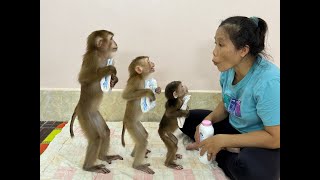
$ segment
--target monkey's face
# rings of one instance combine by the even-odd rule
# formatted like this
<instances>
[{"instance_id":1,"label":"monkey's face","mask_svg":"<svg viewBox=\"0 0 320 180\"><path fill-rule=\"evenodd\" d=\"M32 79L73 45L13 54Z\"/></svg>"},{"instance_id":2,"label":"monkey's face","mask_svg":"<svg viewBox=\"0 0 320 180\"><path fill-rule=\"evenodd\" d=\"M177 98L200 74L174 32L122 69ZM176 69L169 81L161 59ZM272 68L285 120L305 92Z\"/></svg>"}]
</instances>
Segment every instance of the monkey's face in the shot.
<instances>
[{"instance_id":1,"label":"monkey's face","mask_svg":"<svg viewBox=\"0 0 320 180\"><path fill-rule=\"evenodd\" d=\"M180 83L175 92L174 93L174 97L181 98L182 98L188 93L188 89L187 86L186 86L181 83Z\"/></svg>"},{"instance_id":2,"label":"monkey's face","mask_svg":"<svg viewBox=\"0 0 320 180\"><path fill-rule=\"evenodd\" d=\"M155 64L152 62L151 62L149 58L145 58L141 60L142 64L142 70L144 74L149 74L155 72Z\"/></svg>"},{"instance_id":3,"label":"monkey's face","mask_svg":"<svg viewBox=\"0 0 320 180\"><path fill-rule=\"evenodd\" d=\"M114 41L113 36L114 35L109 35L108 38L109 45L109 49L113 52L116 52L118 48L117 43Z\"/></svg>"},{"instance_id":4,"label":"monkey's face","mask_svg":"<svg viewBox=\"0 0 320 180\"><path fill-rule=\"evenodd\" d=\"M107 40L105 44L105 50L109 52L109 56L112 57L113 57L118 48L117 44L114 40L113 37L114 36L110 34L107 36Z\"/></svg>"}]
</instances>

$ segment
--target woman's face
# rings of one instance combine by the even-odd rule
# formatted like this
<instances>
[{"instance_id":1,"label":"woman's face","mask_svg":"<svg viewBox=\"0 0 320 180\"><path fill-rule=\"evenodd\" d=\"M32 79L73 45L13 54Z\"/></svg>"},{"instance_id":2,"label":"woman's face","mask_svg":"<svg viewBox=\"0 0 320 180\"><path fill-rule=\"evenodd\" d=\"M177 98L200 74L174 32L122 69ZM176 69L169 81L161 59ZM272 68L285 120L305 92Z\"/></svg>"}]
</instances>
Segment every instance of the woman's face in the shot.
<instances>
[{"instance_id":1,"label":"woman's face","mask_svg":"<svg viewBox=\"0 0 320 180\"><path fill-rule=\"evenodd\" d=\"M215 47L213 51L213 57L212 61L217 68L221 72L225 71L239 64L242 58L241 53L241 49L237 50L232 42L229 37L229 36L222 26L217 29L215 36Z\"/></svg>"}]
</instances>

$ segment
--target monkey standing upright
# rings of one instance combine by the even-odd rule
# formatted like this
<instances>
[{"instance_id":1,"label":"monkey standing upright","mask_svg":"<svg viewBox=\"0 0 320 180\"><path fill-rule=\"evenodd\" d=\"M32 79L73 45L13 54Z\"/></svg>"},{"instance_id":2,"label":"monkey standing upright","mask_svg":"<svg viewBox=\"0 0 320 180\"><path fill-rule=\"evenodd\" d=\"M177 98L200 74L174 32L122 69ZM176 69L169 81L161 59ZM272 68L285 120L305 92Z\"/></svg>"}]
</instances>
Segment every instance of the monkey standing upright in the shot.
<instances>
[{"instance_id":1,"label":"monkey standing upright","mask_svg":"<svg viewBox=\"0 0 320 180\"><path fill-rule=\"evenodd\" d=\"M158 132L162 141L163 141L167 149L167 153L165 162L165 166L178 170L184 169L184 168L173 161L178 158L181 159L183 155L176 154L177 150L178 139L174 135L173 133L178 127L177 117L187 117L189 113L189 110L182 110L180 109L183 104L183 98L188 92L187 87L183 85L180 81L172 81L166 86L165 91L165 95L167 99L165 106L165 112L160 122Z\"/></svg>"},{"instance_id":2,"label":"monkey standing upright","mask_svg":"<svg viewBox=\"0 0 320 180\"><path fill-rule=\"evenodd\" d=\"M106 168L104 164L94 165L95 161L98 159L106 161L110 164L112 160L123 159L120 155L107 155L110 142L110 130L101 114L100 115L99 109L103 96L103 92L100 86L100 80L107 75L111 75L110 87L114 87L118 81L116 68L112 65L106 66L108 57L109 59L116 52L118 47L116 43L113 39L114 34L112 32L105 30L98 30L93 32L88 36L86 52L83 57L83 61L79 75L78 80L81 85L80 97L71 119L70 130L71 137L73 137L73 125L75 117L78 116L79 123L88 141L85 159L83 166L83 170L101 173L108 173L111 171Z\"/></svg>"},{"instance_id":3,"label":"monkey standing upright","mask_svg":"<svg viewBox=\"0 0 320 180\"><path fill-rule=\"evenodd\" d=\"M151 89L145 89L144 86L145 81L148 76L155 71L154 67L155 67L154 63L149 60L149 57L145 56L139 56L134 59L130 64L128 68L129 72L129 78L126 86L123 92L122 97L127 101L126 108L123 121L122 138L122 145L125 146L124 139L125 128L132 138L135 144L134 148L131 154L134 158L134 161L132 167L136 169L150 174L154 174L154 171L148 167L151 164L142 164L143 159L148 152L147 147L148 140L147 142L148 133L143 126L140 121L142 115L142 111L140 106L140 102L142 97L148 97L151 101L155 101L155 95ZM159 94L161 92L161 88L157 87L155 91Z\"/></svg>"}]
</instances>

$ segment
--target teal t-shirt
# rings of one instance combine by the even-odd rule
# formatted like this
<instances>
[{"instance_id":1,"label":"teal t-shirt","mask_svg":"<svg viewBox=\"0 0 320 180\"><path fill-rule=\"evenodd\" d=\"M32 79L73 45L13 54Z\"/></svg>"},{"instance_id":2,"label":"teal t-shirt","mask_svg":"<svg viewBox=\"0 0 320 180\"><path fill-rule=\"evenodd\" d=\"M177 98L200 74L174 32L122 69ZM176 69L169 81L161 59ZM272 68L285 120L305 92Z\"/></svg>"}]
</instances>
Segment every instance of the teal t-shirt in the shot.
<instances>
[{"instance_id":1,"label":"teal t-shirt","mask_svg":"<svg viewBox=\"0 0 320 180\"><path fill-rule=\"evenodd\" d=\"M233 68L221 73L220 78L220 84L222 88L222 96L225 107L229 114L229 121L232 126L240 132L243 133L264 129L264 126L272 126L280 124L280 70L277 66L260 56L258 56L255 62L246 75L241 81L234 85L231 84L234 78L235 72Z\"/></svg>"}]
</instances>

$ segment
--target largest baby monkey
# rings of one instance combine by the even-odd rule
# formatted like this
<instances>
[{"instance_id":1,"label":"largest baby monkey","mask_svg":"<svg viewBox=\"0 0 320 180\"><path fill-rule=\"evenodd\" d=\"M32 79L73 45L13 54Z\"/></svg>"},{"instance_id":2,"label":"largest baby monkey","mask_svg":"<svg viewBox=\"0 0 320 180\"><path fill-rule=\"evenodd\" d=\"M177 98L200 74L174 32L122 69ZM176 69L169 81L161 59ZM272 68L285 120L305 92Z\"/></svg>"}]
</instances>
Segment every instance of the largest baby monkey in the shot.
<instances>
[{"instance_id":1,"label":"largest baby monkey","mask_svg":"<svg viewBox=\"0 0 320 180\"><path fill-rule=\"evenodd\" d=\"M98 159L106 161L110 164L112 160L123 159L120 155L107 155L110 142L110 131L104 119L100 114L99 109L103 95L100 85L100 80L107 75L111 75L111 80L110 87L112 88L118 81L116 68L111 65L106 66L107 60L112 57L112 54L116 52L118 47L116 43L113 39L114 34L112 32L105 30L99 30L91 33L87 39L87 47L86 52L83 57L83 60L78 80L81 86L80 98L72 116L70 127L70 133L73 138L73 123L76 116L78 116L79 123L88 141L85 159L83 166L83 170L101 173L108 173L111 171L106 168L104 164L94 165L95 161Z\"/></svg>"},{"instance_id":2,"label":"largest baby monkey","mask_svg":"<svg viewBox=\"0 0 320 180\"><path fill-rule=\"evenodd\" d=\"M135 144L134 148L131 155L134 156L134 159L132 167L136 169L150 174L154 174L154 171L148 167L151 164L142 164L143 159L146 153L151 152L147 148L148 141L147 140L148 136L147 132L143 126L140 121L142 114L140 103L142 97L148 97L151 101L155 101L155 95L151 89L145 89L145 81L148 76L155 71L154 67L155 67L154 63L149 60L149 57L145 56L139 56L134 59L130 64L128 68L129 72L129 78L126 86L123 92L122 97L127 101L126 108L123 121L122 138L122 144L124 147L124 133L126 128L132 138ZM158 87L155 91L159 94L162 88Z\"/></svg>"}]
</instances>

